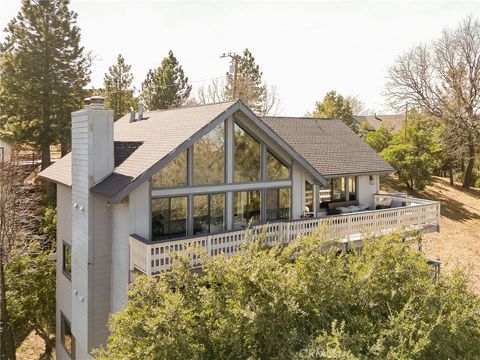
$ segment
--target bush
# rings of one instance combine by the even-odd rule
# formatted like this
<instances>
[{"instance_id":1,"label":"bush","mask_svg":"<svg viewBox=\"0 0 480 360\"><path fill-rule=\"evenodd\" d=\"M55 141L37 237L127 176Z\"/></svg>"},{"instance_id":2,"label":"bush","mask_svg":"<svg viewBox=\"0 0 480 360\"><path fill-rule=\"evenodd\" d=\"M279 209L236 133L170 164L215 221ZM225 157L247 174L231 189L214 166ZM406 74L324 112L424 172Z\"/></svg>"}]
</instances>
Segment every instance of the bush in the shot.
<instances>
[{"instance_id":1,"label":"bush","mask_svg":"<svg viewBox=\"0 0 480 360\"><path fill-rule=\"evenodd\" d=\"M464 274L457 272L451 276L442 275L437 281L433 281L433 270L411 243L394 234L366 241L363 250L337 254L335 250L325 251L328 244L317 236L302 238L285 247L264 248L261 241L255 242L233 257L219 256L207 259L202 273L191 271L187 259L177 259L171 271L163 274L158 278L143 276L138 278L129 290L129 303L122 312L112 315L109 324L111 333L106 348L97 350L96 359L305 359L309 358L368 359L423 359L480 358L480 298L468 291Z\"/></svg>"}]
</instances>

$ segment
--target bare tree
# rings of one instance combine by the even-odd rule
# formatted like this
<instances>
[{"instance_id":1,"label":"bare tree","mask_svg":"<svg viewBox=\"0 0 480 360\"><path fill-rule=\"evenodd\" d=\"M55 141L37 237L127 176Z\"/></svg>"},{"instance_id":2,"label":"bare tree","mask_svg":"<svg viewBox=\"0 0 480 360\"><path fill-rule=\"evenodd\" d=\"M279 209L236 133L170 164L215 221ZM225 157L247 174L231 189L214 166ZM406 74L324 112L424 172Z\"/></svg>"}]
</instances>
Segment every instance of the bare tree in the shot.
<instances>
[{"instance_id":1,"label":"bare tree","mask_svg":"<svg viewBox=\"0 0 480 360\"><path fill-rule=\"evenodd\" d=\"M352 112L353 115L366 115L374 112L368 109L367 109L363 101L359 99L358 95L352 96L354 95L350 95L345 97L346 101L348 101L350 105Z\"/></svg>"},{"instance_id":2,"label":"bare tree","mask_svg":"<svg viewBox=\"0 0 480 360\"><path fill-rule=\"evenodd\" d=\"M214 79L205 87L204 85L197 90L197 94L194 101L198 104L208 104L213 103L224 102L228 100L228 96L226 90L226 84L225 80Z\"/></svg>"},{"instance_id":3,"label":"bare tree","mask_svg":"<svg viewBox=\"0 0 480 360\"><path fill-rule=\"evenodd\" d=\"M280 112L281 108L281 100L277 91L276 86L272 85L268 86L267 84L263 84L265 89L264 92L263 100L261 104L260 113L259 115L264 116L275 116Z\"/></svg>"},{"instance_id":4,"label":"bare tree","mask_svg":"<svg viewBox=\"0 0 480 360\"><path fill-rule=\"evenodd\" d=\"M208 85L198 88L196 96L192 100L192 104L202 105L221 102L229 101L230 97L227 91L226 80L216 79L211 81ZM276 86L264 84L264 89L262 98L257 115L264 116L268 115L273 116L277 115L281 109L281 101Z\"/></svg>"},{"instance_id":5,"label":"bare tree","mask_svg":"<svg viewBox=\"0 0 480 360\"><path fill-rule=\"evenodd\" d=\"M32 214L36 212L39 201L29 185L24 184L24 180L27 174L23 168L14 162L0 163L0 359L5 360L15 359L15 337L8 311L6 294L7 288L5 273L7 265L14 261L18 256L24 256L28 250L28 245L30 241L38 240L35 236L35 228L38 224Z\"/></svg>"},{"instance_id":6,"label":"bare tree","mask_svg":"<svg viewBox=\"0 0 480 360\"><path fill-rule=\"evenodd\" d=\"M472 175L480 138L480 22L472 17L467 17L454 29L445 29L438 40L428 45L419 45L397 58L393 66L389 70L388 77L389 81L386 88L386 96L392 106L398 108L408 103L426 110L448 124L449 130L455 132L456 147L465 149L467 164L464 175L463 186L468 187L472 185L473 179Z\"/></svg>"}]
</instances>

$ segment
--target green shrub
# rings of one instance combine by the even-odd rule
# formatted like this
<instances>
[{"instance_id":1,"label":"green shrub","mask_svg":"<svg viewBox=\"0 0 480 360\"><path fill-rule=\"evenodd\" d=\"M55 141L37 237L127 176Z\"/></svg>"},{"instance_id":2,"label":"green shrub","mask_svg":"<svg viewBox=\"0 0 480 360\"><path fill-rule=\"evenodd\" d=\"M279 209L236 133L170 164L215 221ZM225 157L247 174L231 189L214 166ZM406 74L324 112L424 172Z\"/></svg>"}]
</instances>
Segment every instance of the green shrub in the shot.
<instances>
[{"instance_id":1,"label":"green shrub","mask_svg":"<svg viewBox=\"0 0 480 360\"><path fill-rule=\"evenodd\" d=\"M202 273L191 271L187 259L177 259L172 270L156 278L144 276L138 278L129 290L129 302L124 310L112 316L109 323L111 333L106 348L97 350L96 359L303 359L310 358L367 359L472 359L480 357L480 298L468 291L464 275L457 271L453 276L441 275L437 281L433 281L433 270L413 244L394 234L366 241L363 250L338 255L335 250L326 251L327 243L315 236L300 239L285 247L264 248L261 241L248 246L241 252L230 258L219 256L207 259Z\"/></svg>"}]
</instances>

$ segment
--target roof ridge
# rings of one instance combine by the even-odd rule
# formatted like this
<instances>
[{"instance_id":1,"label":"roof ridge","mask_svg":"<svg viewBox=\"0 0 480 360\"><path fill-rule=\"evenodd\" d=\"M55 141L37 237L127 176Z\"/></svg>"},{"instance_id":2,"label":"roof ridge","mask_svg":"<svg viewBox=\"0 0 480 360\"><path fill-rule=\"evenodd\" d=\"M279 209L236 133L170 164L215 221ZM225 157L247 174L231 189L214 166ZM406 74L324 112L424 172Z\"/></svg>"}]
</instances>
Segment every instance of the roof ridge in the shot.
<instances>
[{"instance_id":1,"label":"roof ridge","mask_svg":"<svg viewBox=\"0 0 480 360\"><path fill-rule=\"evenodd\" d=\"M181 105L176 107L172 107L167 109L163 109L149 110L144 113L158 112L162 112L178 110L184 109L197 108L203 107L230 103L233 104L238 101L240 100L238 99L234 99L236 100L228 100L211 103L203 104L189 104Z\"/></svg>"},{"instance_id":2,"label":"roof ridge","mask_svg":"<svg viewBox=\"0 0 480 360\"><path fill-rule=\"evenodd\" d=\"M326 118L328 117L322 118L313 117L303 116L261 116L261 118L276 119L293 119L312 120L341 120L337 118Z\"/></svg>"}]
</instances>

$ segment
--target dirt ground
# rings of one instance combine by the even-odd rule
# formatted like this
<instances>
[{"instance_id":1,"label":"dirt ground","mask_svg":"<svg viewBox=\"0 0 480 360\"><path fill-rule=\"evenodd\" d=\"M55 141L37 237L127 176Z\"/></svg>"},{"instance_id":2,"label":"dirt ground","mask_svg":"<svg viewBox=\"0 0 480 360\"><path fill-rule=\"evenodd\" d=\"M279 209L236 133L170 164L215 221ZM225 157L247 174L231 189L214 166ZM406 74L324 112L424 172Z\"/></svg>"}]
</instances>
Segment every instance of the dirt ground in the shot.
<instances>
[{"instance_id":1,"label":"dirt ground","mask_svg":"<svg viewBox=\"0 0 480 360\"><path fill-rule=\"evenodd\" d=\"M16 355L16 360L34 360L39 359L44 352L45 348L43 340L32 331L26 339L17 350ZM55 359L55 350L53 353L53 359Z\"/></svg>"},{"instance_id":2,"label":"dirt ground","mask_svg":"<svg viewBox=\"0 0 480 360\"><path fill-rule=\"evenodd\" d=\"M442 271L450 271L458 266L467 272L472 290L480 294L480 189L464 189L457 183L453 187L449 185L448 179L435 177L432 184L422 192L409 191L403 186L399 185L396 179L389 177L382 179L382 189L389 191L399 191L408 192L413 196L441 201L441 210L440 233L433 233L424 235L423 244L423 250L430 259L439 259L442 264Z\"/></svg>"}]
</instances>

